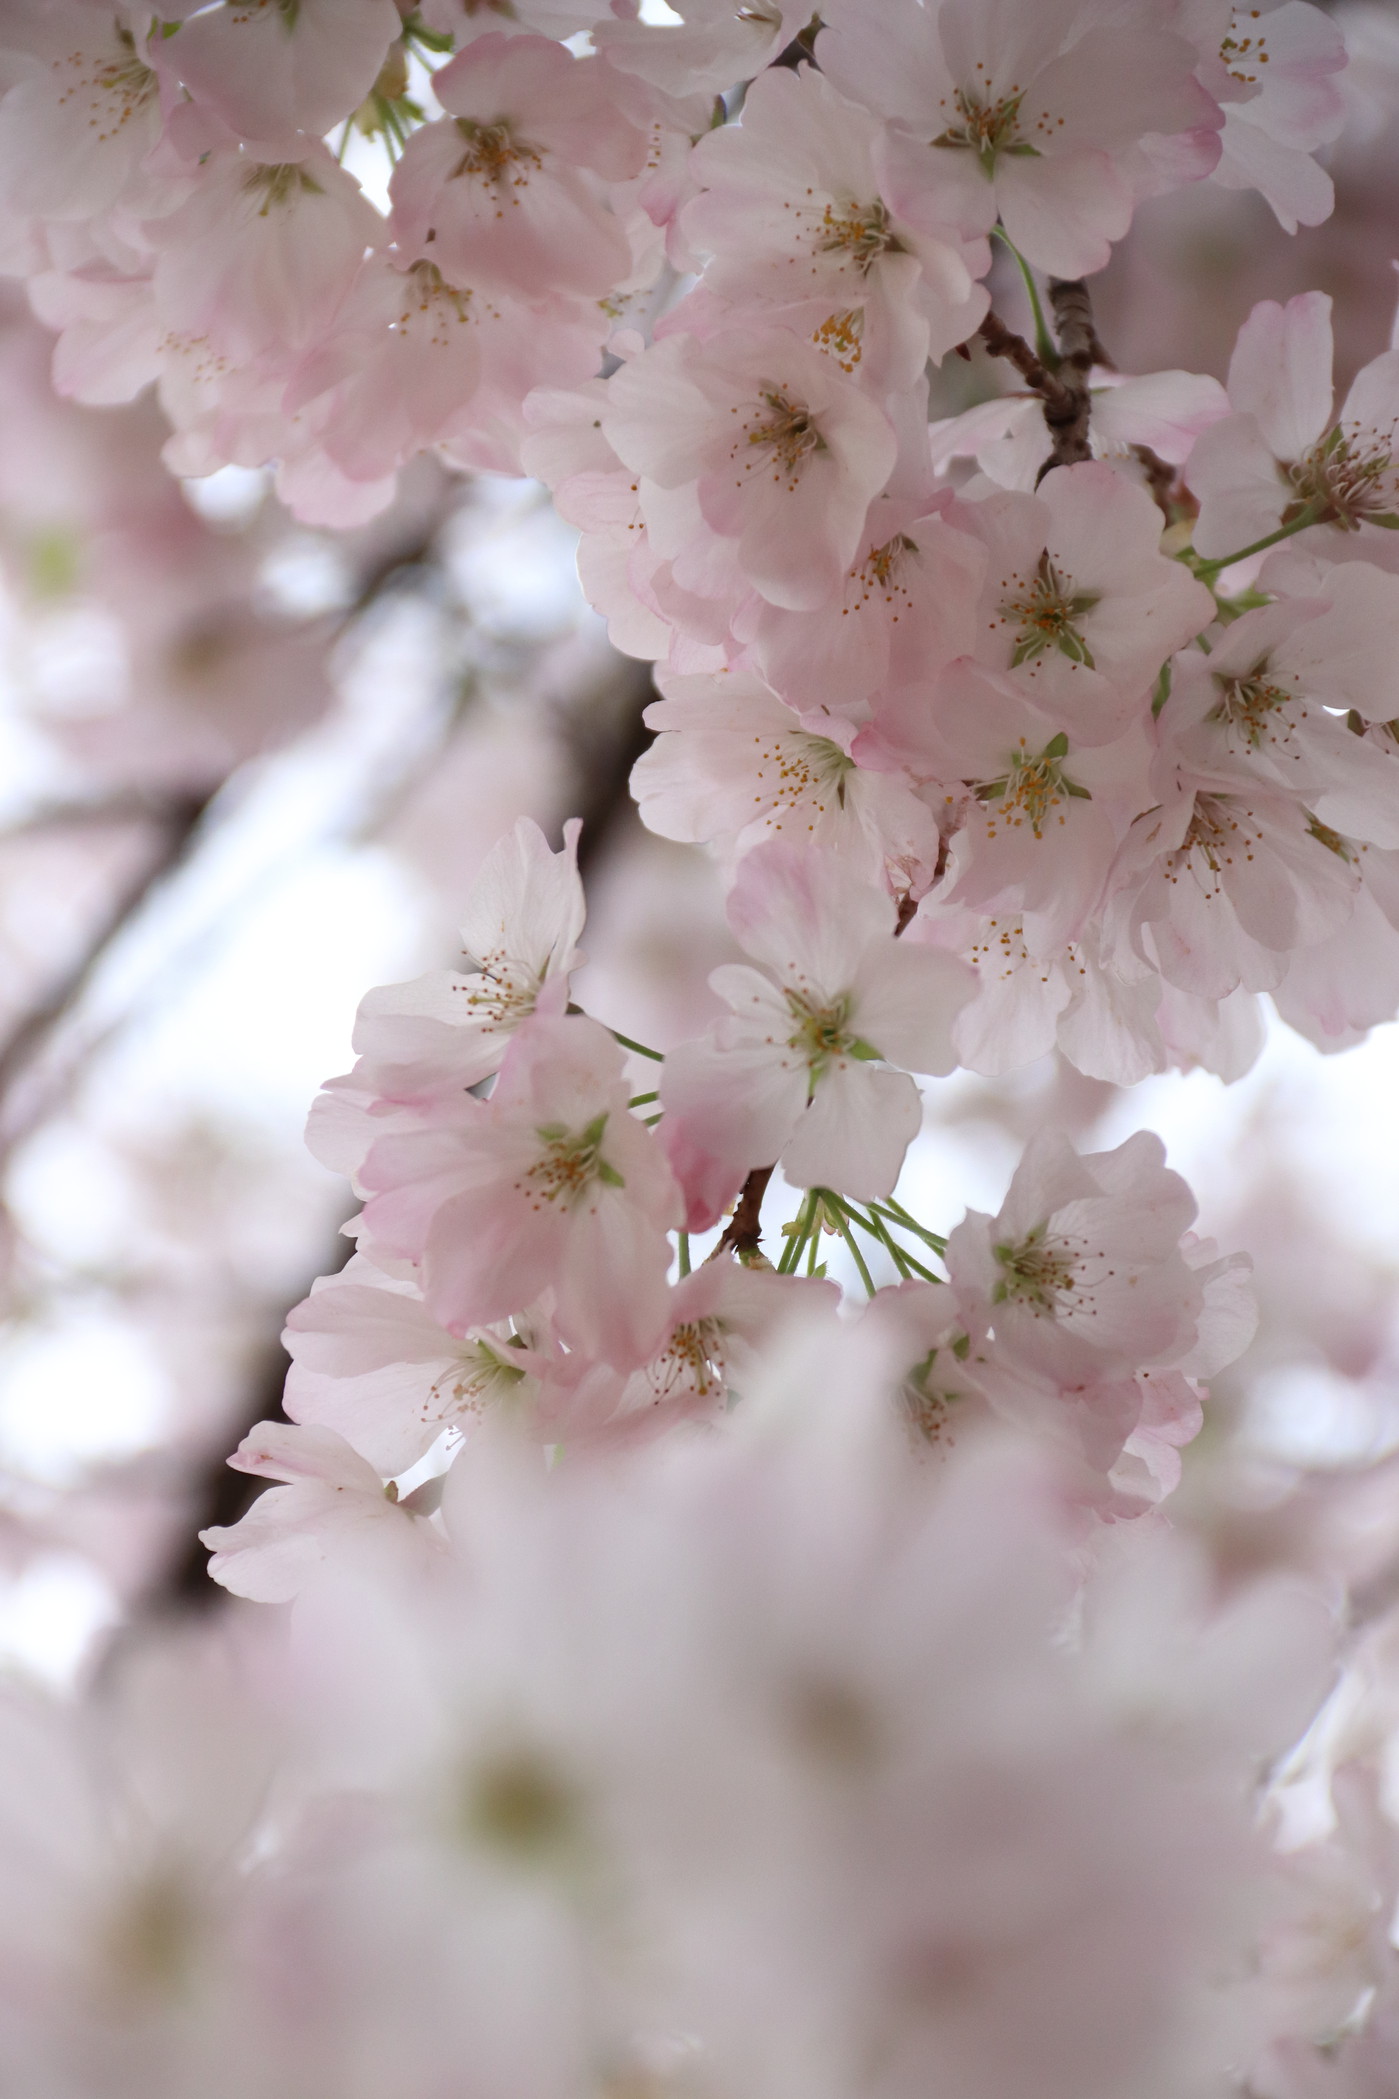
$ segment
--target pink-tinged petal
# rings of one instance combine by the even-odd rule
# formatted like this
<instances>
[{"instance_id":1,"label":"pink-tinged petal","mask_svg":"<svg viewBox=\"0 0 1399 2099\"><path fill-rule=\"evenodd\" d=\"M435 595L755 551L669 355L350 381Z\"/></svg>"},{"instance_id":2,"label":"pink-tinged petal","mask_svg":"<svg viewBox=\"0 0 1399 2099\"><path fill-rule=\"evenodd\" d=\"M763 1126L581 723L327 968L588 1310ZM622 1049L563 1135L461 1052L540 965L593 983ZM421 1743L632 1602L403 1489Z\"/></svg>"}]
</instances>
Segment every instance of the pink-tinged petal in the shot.
<instances>
[{"instance_id":1,"label":"pink-tinged petal","mask_svg":"<svg viewBox=\"0 0 1399 2099\"><path fill-rule=\"evenodd\" d=\"M1192 536L1195 549L1204 559L1217 560L1248 547L1275 530L1290 494L1278 471L1277 460L1253 415L1232 415L1206 429L1197 440L1186 468L1186 480L1201 505Z\"/></svg>"},{"instance_id":2,"label":"pink-tinged petal","mask_svg":"<svg viewBox=\"0 0 1399 2099\"><path fill-rule=\"evenodd\" d=\"M742 1177L750 1167L774 1164L805 1109L809 1083L806 1059L782 1046L747 1039L722 1048L710 1037L678 1046L667 1055L660 1088L664 1117L660 1127L668 1150L674 1145L676 1129L685 1130L689 1158L718 1160Z\"/></svg>"},{"instance_id":3,"label":"pink-tinged petal","mask_svg":"<svg viewBox=\"0 0 1399 2099\"><path fill-rule=\"evenodd\" d=\"M1326 293L1310 292L1293 297L1285 307L1269 300L1258 304L1240 330L1230 364L1227 389L1235 410L1253 418L1274 458L1284 461L1298 460L1325 433L1332 413L1332 359L1331 299Z\"/></svg>"},{"instance_id":4,"label":"pink-tinged petal","mask_svg":"<svg viewBox=\"0 0 1399 2099\"><path fill-rule=\"evenodd\" d=\"M783 981L824 1001L838 997L853 981L867 946L894 931L895 911L889 896L870 885L850 880L848 872L831 854L774 841L747 854L728 902L729 922L743 949L774 971Z\"/></svg>"},{"instance_id":5,"label":"pink-tinged petal","mask_svg":"<svg viewBox=\"0 0 1399 2099\"><path fill-rule=\"evenodd\" d=\"M182 22L173 48L161 54L197 102L211 110L241 138L269 149L295 147L302 132L318 138L355 111L372 90L390 44L401 32L402 22L391 0L299 0L295 10L280 6L247 6L231 0Z\"/></svg>"},{"instance_id":6,"label":"pink-tinged petal","mask_svg":"<svg viewBox=\"0 0 1399 2099\"><path fill-rule=\"evenodd\" d=\"M653 1354L663 1338L668 1315L667 1273L672 1252L666 1234L618 1190L604 1189L571 1216L555 1285L558 1328L569 1346L622 1369L636 1368Z\"/></svg>"},{"instance_id":7,"label":"pink-tinged petal","mask_svg":"<svg viewBox=\"0 0 1399 2099\"><path fill-rule=\"evenodd\" d=\"M1251 105L1228 110L1220 160L1212 178L1217 185L1230 189L1255 189L1265 198L1285 231L1295 234L1301 226L1314 227L1326 222L1335 207L1335 191L1331 176L1303 151L1255 121Z\"/></svg>"},{"instance_id":8,"label":"pink-tinged petal","mask_svg":"<svg viewBox=\"0 0 1399 2099\"><path fill-rule=\"evenodd\" d=\"M954 1070L959 1060L953 1039L957 1017L976 994L976 976L964 963L931 947L910 942L906 936L898 942L872 948L860 964L852 984L851 1027L886 1060L912 1072L942 1077Z\"/></svg>"},{"instance_id":9,"label":"pink-tinged petal","mask_svg":"<svg viewBox=\"0 0 1399 2099\"><path fill-rule=\"evenodd\" d=\"M1102 270L1110 258L1111 244L1125 235L1132 221L1132 192L1108 154L1085 147L1035 159L1001 159L996 171L996 196L1007 235L1030 261L1045 271L1071 279Z\"/></svg>"},{"instance_id":10,"label":"pink-tinged petal","mask_svg":"<svg viewBox=\"0 0 1399 2099\"><path fill-rule=\"evenodd\" d=\"M793 1185L804 1187L821 1185L857 1200L879 1199L893 1193L908 1147L922 1126L922 1102L916 1084L907 1074L840 1057L822 1074L811 1102L782 1154L783 1173Z\"/></svg>"}]
</instances>

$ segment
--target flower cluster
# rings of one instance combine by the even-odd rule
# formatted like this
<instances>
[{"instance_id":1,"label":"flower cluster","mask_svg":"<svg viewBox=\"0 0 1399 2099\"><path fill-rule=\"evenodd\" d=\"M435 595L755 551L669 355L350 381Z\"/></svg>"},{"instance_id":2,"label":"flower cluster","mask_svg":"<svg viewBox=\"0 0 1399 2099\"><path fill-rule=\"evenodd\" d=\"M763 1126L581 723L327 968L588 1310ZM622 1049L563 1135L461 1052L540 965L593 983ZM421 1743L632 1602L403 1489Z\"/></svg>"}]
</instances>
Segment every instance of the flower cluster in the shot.
<instances>
[{"instance_id":1,"label":"flower cluster","mask_svg":"<svg viewBox=\"0 0 1399 2099\"><path fill-rule=\"evenodd\" d=\"M1258 1784L1328 1686L1334 1636L1324 1600L1295 1576L1275 1574L1218 1594L1208 1560L1188 1538L1140 1526L1095 1565L1053 1462L992 1438L939 1469L912 1467L884 1398L884 1349L819 1318L752 1389L741 1430L693 1445L683 1465L664 1444L545 1471L504 1431L452 1477L446 1512L458 1557L318 1586L302 1600L285 1647L266 1626L130 1650L85 1708L0 1698L0 2034L27 2091L110 2099L237 2093L619 2095L846 2094L1075 2099L1222 2091L1254 2060L1279 2078L1375 1990L1393 2007L1396 1961L1377 1916L1387 1874L1363 1810L1374 1771L1360 1758L1340 1775L1352 1812L1336 1835L1276 1858Z\"/></svg>"},{"instance_id":2,"label":"flower cluster","mask_svg":"<svg viewBox=\"0 0 1399 2099\"><path fill-rule=\"evenodd\" d=\"M1313 224L1329 207L1328 185L1309 152L1338 128L1340 41L1314 9L1287 4L1242 41L1226 0L1180 9L1102 0L1079 10L946 6L862 0L829 11L815 74L764 71L808 20L773 0L748 8L692 0L653 23L634 4L371 0L175 0L157 16L135 0L17 0L0 27L0 267L26 279L36 310L58 332L58 385L88 402L127 400L154 381L175 431L167 456L181 475L277 460L281 493L301 518L350 524L385 507L404 460L428 448L461 465L517 471L527 393L586 382L604 349L632 350L678 279L709 255L692 340L661 360L702 411L751 395L754 308L794 362L760 360L758 419L743 478L757 490L775 459L812 491L830 481L846 496L823 553L843 570L854 551L854 510L882 487L892 459L887 389L906 395L923 363L961 342L986 310L987 235L998 219L1032 262L1072 275L1101 265L1141 197L1206 176L1262 188L1280 215ZM395 162L383 210L344 166L347 145L378 140ZM760 74L743 124L709 136L717 94Z\"/></svg>"},{"instance_id":3,"label":"flower cluster","mask_svg":"<svg viewBox=\"0 0 1399 2099\"><path fill-rule=\"evenodd\" d=\"M0 27L0 258L58 334L58 384L89 403L159 388L177 475L268 463L297 518L352 527L384 509L413 457L537 477L580 537L580 577L618 648L656 667L634 794L653 832L711 850L732 937L705 1027L657 1051L582 1010L577 824L557 849L525 818L495 846L464 909L461 963L363 1001L353 1066L315 1104L311 1147L356 1188L355 1255L290 1314L285 1420L258 1424L231 1462L272 1485L239 1521L205 1530L215 1578L243 1598L295 1604L296 1692L264 1655L268 1725L194 1754L166 1800L138 1752L115 1776L16 1717L17 1754L54 1765L52 1829L102 1832L40 1876L81 1956L71 1973L34 1920L31 1857L0 1827L0 1931L37 1933L0 2025L36 2091L83 2091L115 2061L119 2090L217 2090L233 2034L256 2036L238 2089L626 2095L1063 2093L1306 2092L1318 2043L1363 2069L1399 1998L1375 1913L1394 1898L1365 1757L1337 1779L1335 1835L1277 1859L1260 1782L1317 1711L1333 1653L1326 1611L1304 1584L1249 1580L1158 1522L1214 1376L1251 1337L1246 1261L1194 1236L1195 1202L1150 1134L1086 1155L1049 1129L1028 1145L999 1211L935 1230L897 1192L930 1077L1011 1071L1057 1047L1083 1074L1124 1084L1175 1064L1237 1075L1258 1049L1261 995L1321 1047L1346 1046L1399 1005L1399 350L1374 358L1334 409L1328 300L1257 306L1222 384L1185 371L1124 378L1099 342L1087 286L1144 200L1204 179L1259 189L1286 226L1324 218L1330 185L1312 156L1340 127L1340 35L1302 0L830 0L818 16L721 0L180 0L159 20L130 0L24 0ZM1023 385L934 421L930 373L958 353ZM1019 271L1033 342L991 307L996 270ZM379 140L393 163L381 211L351 171ZM834 1241L868 1302L843 1304L821 1249ZM273 1951L310 1949L294 1991Z\"/></svg>"}]
</instances>

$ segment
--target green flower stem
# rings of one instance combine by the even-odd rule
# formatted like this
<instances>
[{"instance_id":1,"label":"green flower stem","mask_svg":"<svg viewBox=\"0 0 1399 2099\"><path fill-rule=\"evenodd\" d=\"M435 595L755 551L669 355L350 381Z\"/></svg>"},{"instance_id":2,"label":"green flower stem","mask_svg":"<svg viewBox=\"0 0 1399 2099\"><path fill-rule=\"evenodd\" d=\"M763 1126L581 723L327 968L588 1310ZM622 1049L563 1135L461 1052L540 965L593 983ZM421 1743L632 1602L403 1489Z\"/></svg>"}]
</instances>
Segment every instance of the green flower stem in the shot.
<instances>
[{"instance_id":1,"label":"green flower stem","mask_svg":"<svg viewBox=\"0 0 1399 2099\"><path fill-rule=\"evenodd\" d=\"M1049 328L1032 272L1024 257L999 224L992 229L994 237L998 238L1016 261L1025 285L1033 314L1036 354L1047 369L1053 371L1060 362L1060 354Z\"/></svg>"},{"instance_id":2,"label":"green flower stem","mask_svg":"<svg viewBox=\"0 0 1399 2099\"><path fill-rule=\"evenodd\" d=\"M778 1273L791 1274L795 1271L808 1238L813 1236L813 1221L817 1208L815 1194L809 1193L805 1199L783 1251L778 1267Z\"/></svg>"},{"instance_id":3,"label":"green flower stem","mask_svg":"<svg viewBox=\"0 0 1399 2099\"><path fill-rule=\"evenodd\" d=\"M1317 506L1309 505L1290 523L1282 526L1251 544L1217 559L1193 564L1200 580L1207 582L1232 565L1295 535L1318 521L1320 514Z\"/></svg>"},{"instance_id":4,"label":"green flower stem","mask_svg":"<svg viewBox=\"0 0 1399 2099\"><path fill-rule=\"evenodd\" d=\"M679 1274L682 1279L689 1276L691 1272L690 1238L688 1231L680 1231L677 1235L677 1246Z\"/></svg>"},{"instance_id":5,"label":"green flower stem","mask_svg":"<svg viewBox=\"0 0 1399 2099\"><path fill-rule=\"evenodd\" d=\"M645 1043L634 1043L628 1035L623 1035L620 1029L608 1029L608 1035L625 1050L636 1050L637 1056L648 1056L653 1064L665 1064L665 1054L659 1050L649 1050ZM581 1012L581 1008L567 1008L573 1012Z\"/></svg>"},{"instance_id":6,"label":"green flower stem","mask_svg":"<svg viewBox=\"0 0 1399 2099\"><path fill-rule=\"evenodd\" d=\"M886 1216L894 1223L913 1232L940 1256L945 1254L947 1243L946 1237L930 1231L919 1223L894 1197L890 1196L882 1202L869 1204L871 1211Z\"/></svg>"},{"instance_id":7,"label":"green flower stem","mask_svg":"<svg viewBox=\"0 0 1399 2099\"><path fill-rule=\"evenodd\" d=\"M859 1215L847 1201L845 1208L855 1221L880 1240L896 1263L903 1277L914 1275L930 1282L941 1282L940 1278L894 1238L878 1206L872 1202L867 1205L870 1215L869 1221Z\"/></svg>"},{"instance_id":8,"label":"green flower stem","mask_svg":"<svg viewBox=\"0 0 1399 2099\"><path fill-rule=\"evenodd\" d=\"M839 1198L822 1189L820 1193L826 1210L849 1248L868 1296L873 1297L876 1291L870 1272L847 1220L844 1207Z\"/></svg>"},{"instance_id":9,"label":"green flower stem","mask_svg":"<svg viewBox=\"0 0 1399 2099\"><path fill-rule=\"evenodd\" d=\"M629 1100L628 1105L630 1109L656 1102L659 1098L659 1094L656 1090L636 1095Z\"/></svg>"}]
</instances>

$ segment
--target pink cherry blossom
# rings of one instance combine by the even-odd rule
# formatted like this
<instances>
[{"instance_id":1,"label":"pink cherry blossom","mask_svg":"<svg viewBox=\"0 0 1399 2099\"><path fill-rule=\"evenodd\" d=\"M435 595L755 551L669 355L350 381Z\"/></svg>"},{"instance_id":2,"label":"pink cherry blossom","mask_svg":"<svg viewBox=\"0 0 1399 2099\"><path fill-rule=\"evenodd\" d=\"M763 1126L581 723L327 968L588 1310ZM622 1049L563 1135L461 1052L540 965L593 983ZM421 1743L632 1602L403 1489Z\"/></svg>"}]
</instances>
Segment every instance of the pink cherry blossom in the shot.
<instances>
[{"instance_id":1,"label":"pink cherry blossom","mask_svg":"<svg viewBox=\"0 0 1399 2099\"><path fill-rule=\"evenodd\" d=\"M1213 597L1183 566L1160 553L1161 515L1150 496L1103 461L1055 469L1035 497L1005 491L964 507L963 520L987 547L987 567L979 603L978 660L1013 677L1028 699L1059 717L1082 743L1111 741L1137 714L1165 659L1212 621Z\"/></svg>"},{"instance_id":2,"label":"pink cherry blossom","mask_svg":"<svg viewBox=\"0 0 1399 2099\"><path fill-rule=\"evenodd\" d=\"M831 1283L782 1275L725 1258L711 1259L672 1288L666 1335L652 1359L628 1375L608 1365L570 1356L547 1385L537 1418L541 1435L570 1449L597 1444L613 1446L663 1434L682 1422L716 1424L742 1396L748 1380L760 1377L777 1328L811 1315L818 1306L830 1307L838 1292Z\"/></svg>"},{"instance_id":3,"label":"pink cherry blossom","mask_svg":"<svg viewBox=\"0 0 1399 2099\"><path fill-rule=\"evenodd\" d=\"M736 672L664 680L667 697L648 706L645 718L658 737L633 769L632 784L645 823L660 835L686 841L723 840L739 853L769 837L822 845L895 888L921 893L932 881L942 847L936 819L928 805L889 771L862 768L851 753L852 726L835 718L809 727L751 674Z\"/></svg>"},{"instance_id":4,"label":"pink cherry blossom","mask_svg":"<svg viewBox=\"0 0 1399 2099\"><path fill-rule=\"evenodd\" d=\"M339 1171L356 1171L369 1144L390 1123L411 1127L420 1113L428 1113L497 1072L514 1032L536 1012L558 1015L568 1006L570 973L582 963L577 944L586 911L576 860L580 825L573 819L565 827L563 850L555 855L532 819L522 818L488 853L463 909L461 927L465 969L433 972L410 983L377 988L362 1000L353 1040L359 1060L351 1074L329 1081L313 1111L309 1137L319 1157Z\"/></svg>"},{"instance_id":5,"label":"pink cherry blossom","mask_svg":"<svg viewBox=\"0 0 1399 2099\"><path fill-rule=\"evenodd\" d=\"M1113 1152L1079 1157L1062 1137L1045 1133L1032 1141L1016 1170L1005 1203L994 1219L972 1211L950 1236L946 1261L959 1312L974 1343L993 1333L998 1362L1069 1385L1123 1374L1129 1382L1138 1365L1179 1362L1194 1345L1203 1304L1201 1283L1182 1256L1179 1244L1195 1213L1187 1184L1166 1168L1160 1139L1141 1131Z\"/></svg>"},{"instance_id":6,"label":"pink cherry blossom","mask_svg":"<svg viewBox=\"0 0 1399 2099\"><path fill-rule=\"evenodd\" d=\"M1185 991L1217 999L1238 988L1269 990L1282 980L1290 950L1323 940L1346 922L1359 880L1349 849L1294 800L1252 777L1241 764L1213 764L1207 772L1189 761L1189 738L1196 725L1186 695L1162 711L1164 745L1157 774L1159 802L1138 817L1119 852L1107 922L1169 981Z\"/></svg>"},{"instance_id":7,"label":"pink cherry blossom","mask_svg":"<svg viewBox=\"0 0 1399 2099\"><path fill-rule=\"evenodd\" d=\"M1399 467L1394 458L1394 428L1399 416L1399 351L1387 351L1359 370L1337 420L1332 419L1330 296L1311 291L1280 305L1261 301L1240 330L1230 366L1228 390L1233 413L1203 433L1191 457L1187 475L1201 507L1193 538L1197 551L1212 561L1250 547L1282 526L1310 516L1319 527L1369 535L1399 513Z\"/></svg>"},{"instance_id":8,"label":"pink cherry blossom","mask_svg":"<svg viewBox=\"0 0 1399 2099\"><path fill-rule=\"evenodd\" d=\"M925 506L885 496L875 503L867 520L865 542L849 570L839 597L816 609L793 613L758 598L734 615L734 630L768 683L790 706L809 716L824 712L854 721L865 720L875 691L925 678L975 646L975 603L987 559L981 542L961 528L961 513L941 498Z\"/></svg>"},{"instance_id":9,"label":"pink cherry blossom","mask_svg":"<svg viewBox=\"0 0 1399 2099\"><path fill-rule=\"evenodd\" d=\"M1265 8L1237 6L1233 0L1187 0L1180 26L1206 57L1200 76L1225 109L1220 158L1210 179L1226 189L1255 189L1265 197L1287 232L1322 223L1333 209L1334 189L1329 176L1310 156L1337 137L1345 118L1345 105L1336 76L1346 64L1346 46L1340 26L1314 6L1291 0Z\"/></svg>"},{"instance_id":10,"label":"pink cherry blossom","mask_svg":"<svg viewBox=\"0 0 1399 2099\"><path fill-rule=\"evenodd\" d=\"M662 1075L663 1139L688 1192L692 1229L712 1221L749 1168L781 1162L787 1178L799 1186L825 1185L860 1199L889 1195L922 1117L919 1096L908 1069L938 1074L953 1068L950 1024L974 988L969 972L948 956L895 941L895 909L885 893L851 879L836 860L818 850L773 842L746 855L729 899L728 917L741 946L770 973L730 964L711 974L711 986L732 1010L701 1040L670 1052Z\"/></svg>"},{"instance_id":11,"label":"pink cherry blossom","mask_svg":"<svg viewBox=\"0 0 1399 2099\"><path fill-rule=\"evenodd\" d=\"M434 76L434 89L447 115L412 134L391 180L393 235L408 256L433 262L453 282L530 297L551 291L598 298L631 272L631 251L621 224L609 209L605 185L636 175L643 165L647 141L622 113L607 71L596 58L577 59L546 38L488 35L472 43Z\"/></svg>"},{"instance_id":12,"label":"pink cherry blossom","mask_svg":"<svg viewBox=\"0 0 1399 2099\"><path fill-rule=\"evenodd\" d=\"M1218 156L1219 110L1194 79L1195 52L1153 8L1107 0L1051 0L1031 8L968 0L928 10L912 0L889 0L873 36L857 2L833 9L816 51L819 65L839 89L898 127L891 149L892 201L903 211L934 202L968 234L986 233L998 218L1022 254L1043 269L1071 278L1101 269L1130 222L1135 195L1152 184L1138 153L1143 134L1167 136L1199 176L1208 173Z\"/></svg>"},{"instance_id":13,"label":"pink cherry blossom","mask_svg":"<svg viewBox=\"0 0 1399 2099\"><path fill-rule=\"evenodd\" d=\"M285 1483L262 1493L238 1524L212 1527L200 1535L211 1551L210 1574L235 1594L264 1602L288 1601L325 1567L387 1555L415 1557L441 1547L410 1498L400 1503L379 1474L332 1429L265 1422L252 1431L229 1461L235 1469Z\"/></svg>"},{"instance_id":14,"label":"pink cherry blossom","mask_svg":"<svg viewBox=\"0 0 1399 2099\"><path fill-rule=\"evenodd\" d=\"M389 47L399 35L403 22L391 0L246 0L225 0L195 12L186 6L177 34L166 42L159 55L195 101L267 158L298 158L308 136L317 138L354 112L373 87Z\"/></svg>"},{"instance_id":15,"label":"pink cherry blossom","mask_svg":"<svg viewBox=\"0 0 1399 2099\"><path fill-rule=\"evenodd\" d=\"M494 1323L530 1305L547 1289L554 1293L559 1331L566 1343L625 1369L650 1358L666 1317L667 1231L678 1222L678 1191L657 1140L629 1113L623 1056L605 1029L588 1019L536 1015L516 1033L489 1101L462 1094L425 1114L418 1130L378 1138L360 1171L372 1195L365 1212L368 1252L420 1262L424 1299L436 1318L455 1331Z\"/></svg>"},{"instance_id":16,"label":"pink cherry blossom","mask_svg":"<svg viewBox=\"0 0 1399 2099\"><path fill-rule=\"evenodd\" d=\"M704 523L721 540L733 541L733 555L748 583L768 602L793 609L814 609L836 593L859 551L870 504L886 483L896 460L896 437L888 418L831 359L792 334L749 330L724 333L705 343L673 334L615 373L603 429L620 458L641 478L640 510L654 538L660 509L648 492L693 489Z\"/></svg>"},{"instance_id":17,"label":"pink cherry blossom","mask_svg":"<svg viewBox=\"0 0 1399 2099\"><path fill-rule=\"evenodd\" d=\"M165 129L159 78L148 62L141 34L114 9L65 0L63 5L13 7L0 27L1 82L9 90L0 96L0 194L10 215L66 222L89 220L117 209L154 217L173 208L189 185L176 174L158 171L149 163Z\"/></svg>"},{"instance_id":18,"label":"pink cherry blossom","mask_svg":"<svg viewBox=\"0 0 1399 2099\"><path fill-rule=\"evenodd\" d=\"M760 76L748 90L740 124L715 131L699 142L690 167L703 192L680 214L681 235L710 256L704 281L718 296L758 315L775 307L787 325L810 330L818 347L829 344L844 367L875 383L913 385L930 355L937 359L974 330L988 304L987 292L973 281L989 267L989 254L979 242L969 246L928 212L911 221L892 211L881 191L881 124L841 96L816 72L775 69Z\"/></svg>"},{"instance_id":19,"label":"pink cherry blossom","mask_svg":"<svg viewBox=\"0 0 1399 2099\"><path fill-rule=\"evenodd\" d=\"M515 1333L507 1327L475 1329L460 1337L437 1325L413 1280L386 1274L360 1253L340 1273L319 1280L308 1298L290 1313L283 1342L292 1358L284 1404L293 1421L335 1431L384 1478L396 1477L418 1463L446 1431L460 1433L470 1428L489 1407L529 1408L550 1358L529 1344L534 1332L527 1319Z\"/></svg>"},{"instance_id":20,"label":"pink cherry blossom","mask_svg":"<svg viewBox=\"0 0 1399 2099\"><path fill-rule=\"evenodd\" d=\"M350 287L366 249L379 237L382 224L355 182L320 144L283 163L266 163L241 153L218 156L202 170L198 190L180 209L151 227L157 253L153 289L157 311L167 329L207 345L207 352L239 363L269 355L285 359L321 333Z\"/></svg>"}]
</instances>

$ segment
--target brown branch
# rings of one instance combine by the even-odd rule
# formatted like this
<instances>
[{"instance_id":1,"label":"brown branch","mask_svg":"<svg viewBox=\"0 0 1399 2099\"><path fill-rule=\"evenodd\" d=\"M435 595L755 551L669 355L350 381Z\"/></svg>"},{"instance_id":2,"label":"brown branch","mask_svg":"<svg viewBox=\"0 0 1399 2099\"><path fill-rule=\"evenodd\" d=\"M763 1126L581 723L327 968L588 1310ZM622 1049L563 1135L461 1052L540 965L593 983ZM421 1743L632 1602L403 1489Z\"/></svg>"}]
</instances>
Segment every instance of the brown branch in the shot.
<instances>
[{"instance_id":1,"label":"brown branch","mask_svg":"<svg viewBox=\"0 0 1399 2099\"><path fill-rule=\"evenodd\" d=\"M1067 399L1066 390L1056 376L1042 362L1027 342L1008 328L993 310L988 312L979 327L978 333L990 355L1003 358L1012 364L1025 380L1027 385L1047 402Z\"/></svg>"},{"instance_id":2,"label":"brown branch","mask_svg":"<svg viewBox=\"0 0 1399 2099\"><path fill-rule=\"evenodd\" d=\"M1045 397L1044 416L1053 441L1051 452L1037 479L1041 480L1056 466L1085 462L1092 458L1089 430L1091 412L1090 375L1093 365L1110 363L1096 333L1089 290L1082 280L1050 280L1048 290L1062 356L1057 372L1058 398Z\"/></svg>"},{"instance_id":3,"label":"brown branch","mask_svg":"<svg viewBox=\"0 0 1399 2099\"><path fill-rule=\"evenodd\" d=\"M762 1204L775 1166L770 1165L753 1169L745 1181L732 1218L710 1258L714 1258L727 1251L733 1251L741 1260L760 1251L760 1220Z\"/></svg>"},{"instance_id":4,"label":"brown branch","mask_svg":"<svg viewBox=\"0 0 1399 2099\"><path fill-rule=\"evenodd\" d=\"M209 796L192 796L181 802L171 804L167 813L164 840L135 881L122 893L86 946L83 953L40 1003L29 1010L0 1047L0 1104L4 1101L21 1074L32 1064L85 993L99 967L117 939L152 895L188 858L208 806ZM15 1132L0 1141L0 1157L13 1145Z\"/></svg>"},{"instance_id":5,"label":"brown branch","mask_svg":"<svg viewBox=\"0 0 1399 2099\"><path fill-rule=\"evenodd\" d=\"M1132 444L1131 450L1143 467L1150 492L1168 524L1174 521L1173 495L1176 485L1176 468L1160 457L1148 444Z\"/></svg>"}]
</instances>

